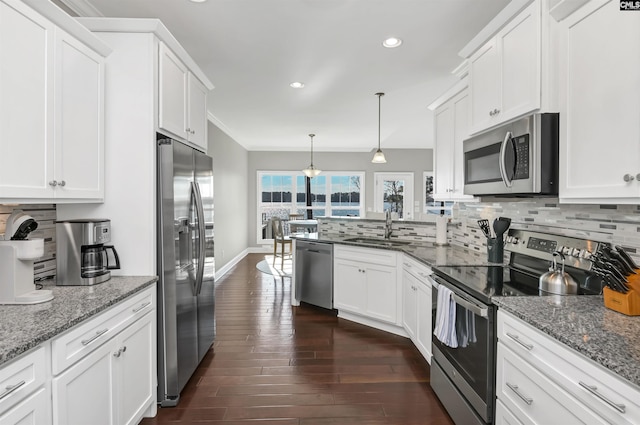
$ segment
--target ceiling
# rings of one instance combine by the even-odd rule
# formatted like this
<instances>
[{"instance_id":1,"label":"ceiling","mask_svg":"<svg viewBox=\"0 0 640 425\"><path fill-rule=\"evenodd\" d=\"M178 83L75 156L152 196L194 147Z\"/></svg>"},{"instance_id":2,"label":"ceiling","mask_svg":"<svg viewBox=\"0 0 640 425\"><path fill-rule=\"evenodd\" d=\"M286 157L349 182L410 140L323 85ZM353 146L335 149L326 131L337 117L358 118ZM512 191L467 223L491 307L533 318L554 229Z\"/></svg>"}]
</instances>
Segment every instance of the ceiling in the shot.
<instances>
[{"instance_id":1,"label":"ceiling","mask_svg":"<svg viewBox=\"0 0 640 425\"><path fill-rule=\"evenodd\" d=\"M309 133L315 133L314 151L368 151L375 148L378 140L378 92L386 93L381 99L381 148L429 148L433 146L433 117L427 106L458 80L450 72L463 61L457 54L496 14L508 4L510 0L209 0L203 3L195 3L188 0L60 0L81 16L134 17L160 18L216 87L209 96L209 114L219 127L248 150L309 150ZM382 41L391 36L401 38L404 44L394 49L383 48ZM295 90L288 85L294 81L304 82L305 88Z\"/></svg>"}]
</instances>

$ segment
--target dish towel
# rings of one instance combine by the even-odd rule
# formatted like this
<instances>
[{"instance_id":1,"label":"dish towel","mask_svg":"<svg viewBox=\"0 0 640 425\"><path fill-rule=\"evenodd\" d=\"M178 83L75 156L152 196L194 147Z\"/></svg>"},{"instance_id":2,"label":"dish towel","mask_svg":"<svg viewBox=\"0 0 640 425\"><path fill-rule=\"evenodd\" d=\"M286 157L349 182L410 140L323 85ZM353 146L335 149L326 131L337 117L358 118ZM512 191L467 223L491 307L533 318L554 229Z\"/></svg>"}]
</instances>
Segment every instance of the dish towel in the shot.
<instances>
[{"instance_id":1,"label":"dish towel","mask_svg":"<svg viewBox=\"0 0 640 425\"><path fill-rule=\"evenodd\" d=\"M458 344L455 327L456 319L456 304L454 300L452 291L441 284L438 289L438 296L436 308L436 320L434 332L435 337L444 344L452 348L457 348Z\"/></svg>"}]
</instances>

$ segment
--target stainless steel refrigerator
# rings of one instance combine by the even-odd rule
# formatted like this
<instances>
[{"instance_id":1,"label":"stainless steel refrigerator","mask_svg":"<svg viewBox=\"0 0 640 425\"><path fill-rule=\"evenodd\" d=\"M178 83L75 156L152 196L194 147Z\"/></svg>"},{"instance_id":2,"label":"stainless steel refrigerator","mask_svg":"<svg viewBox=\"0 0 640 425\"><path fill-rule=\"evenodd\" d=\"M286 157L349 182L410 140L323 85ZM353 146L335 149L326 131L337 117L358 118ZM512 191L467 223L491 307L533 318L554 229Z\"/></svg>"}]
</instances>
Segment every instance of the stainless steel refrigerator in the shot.
<instances>
[{"instance_id":1,"label":"stainless steel refrigerator","mask_svg":"<svg viewBox=\"0 0 640 425\"><path fill-rule=\"evenodd\" d=\"M180 142L158 135L158 276L158 400L162 406L175 406L178 402L180 393L213 343L215 335L214 301L214 242L213 175L212 158Z\"/></svg>"}]
</instances>

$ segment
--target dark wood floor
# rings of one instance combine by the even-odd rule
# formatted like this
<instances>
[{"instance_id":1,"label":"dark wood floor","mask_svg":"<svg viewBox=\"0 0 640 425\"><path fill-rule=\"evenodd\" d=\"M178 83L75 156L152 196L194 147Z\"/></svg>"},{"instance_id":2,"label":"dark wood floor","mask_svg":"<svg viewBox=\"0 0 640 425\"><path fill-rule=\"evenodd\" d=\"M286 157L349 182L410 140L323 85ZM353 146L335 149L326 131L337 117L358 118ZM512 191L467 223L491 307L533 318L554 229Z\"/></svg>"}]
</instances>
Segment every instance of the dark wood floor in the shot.
<instances>
[{"instance_id":1,"label":"dark wood floor","mask_svg":"<svg viewBox=\"0 0 640 425\"><path fill-rule=\"evenodd\" d=\"M215 343L184 390L178 408L159 408L156 418L143 420L141 424L200 423L235 425L341 425L351 424L376 425L453 424L429 386L429 366L409 340L338 318L332 312L306 305L295 307L290 306L290 286L288 278L284 283L258 271L255 265L266 256L251 253L218 282L216 288L216 306L217 334Z\"/></svg>"}]
</instances>

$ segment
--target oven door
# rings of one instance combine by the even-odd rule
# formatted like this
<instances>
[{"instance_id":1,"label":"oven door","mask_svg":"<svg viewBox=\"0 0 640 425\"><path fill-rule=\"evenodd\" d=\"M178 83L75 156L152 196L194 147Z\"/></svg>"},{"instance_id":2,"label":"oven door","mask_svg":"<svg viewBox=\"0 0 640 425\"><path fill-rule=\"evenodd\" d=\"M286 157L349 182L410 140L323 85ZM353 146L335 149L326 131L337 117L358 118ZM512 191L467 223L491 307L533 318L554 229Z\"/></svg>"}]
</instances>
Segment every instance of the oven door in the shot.
<instances>
[{"instance_id":1,"label":"oven door","mask_svg":"<svg viewBox=\"0 0 640 425\"><path fill-rule=\"evenodd\" d=\"M493 420L495 367L495 306L484 304L436 276L432 286L433 298L437 300L439 288L443 285L452 290L456 308L455 321L457 347L453 348L441 342L436 336L432 335L433 358L436 364L432 364L432 376L434 372L443 374L435 383L432 377L432 385L435 392L440 395L437 381L443 382L442 386L454 388L457 395L465 400L451 401L451 390L445 389L442 393L448 400L439 397L453 418L456 414L451 411L461 411L463 406L471 406L473 410L486 424ZM434 308L432 325L435 330L437 312ZM447 402L452 404L447 408Z\"/></svg>"}]
</instances>

